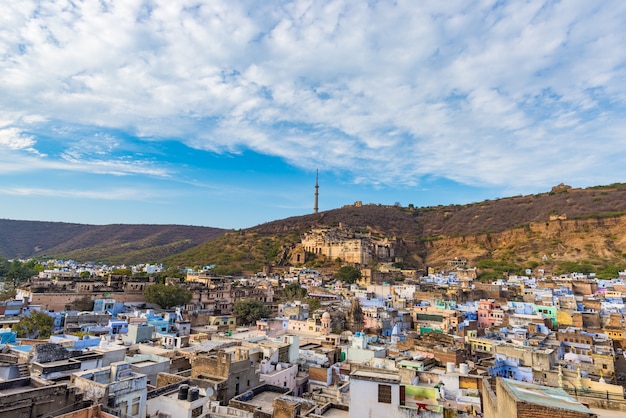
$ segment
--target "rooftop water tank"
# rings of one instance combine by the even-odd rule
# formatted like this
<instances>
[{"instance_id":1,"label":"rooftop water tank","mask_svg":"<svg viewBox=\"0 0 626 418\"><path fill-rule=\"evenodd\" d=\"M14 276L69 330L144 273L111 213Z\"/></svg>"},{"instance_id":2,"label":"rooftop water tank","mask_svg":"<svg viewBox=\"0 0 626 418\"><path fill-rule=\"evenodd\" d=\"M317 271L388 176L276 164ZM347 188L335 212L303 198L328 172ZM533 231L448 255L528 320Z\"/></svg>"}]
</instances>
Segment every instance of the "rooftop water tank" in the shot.
<instances>
[{"instance_id":1,"label":"rooftop water tank","mask_svg":"<svg viewBox=\"0 0 626 418\"><path fill-rule=\"evenodd\" d=\"M188 398L189 385L185 384L179 386L178 397L179 400L184 400Z\"/></svg>"},{"instance_id":2,"label":"rooftop water tank","mask_svg":"<svg viewBox=\"0 0 626 418\"><path fill-rule=\"evenodd\" d=\"M188 401L191 402L192 402L198 399L199 397L199 389L196 387L191 387L193 388L189 389L188 397Z\"/></svg>"},{"instance_id":3,"label":"rooftop water tank","mask_svg":"<svg viewBox=\"0 0 626 418\"><path fill-rule=\"evenodd\" d=\"M454 373L455 371L455 363L453 362L447 362L446 365L446 372L449 373Z\"/></svg>"}]
</instances>

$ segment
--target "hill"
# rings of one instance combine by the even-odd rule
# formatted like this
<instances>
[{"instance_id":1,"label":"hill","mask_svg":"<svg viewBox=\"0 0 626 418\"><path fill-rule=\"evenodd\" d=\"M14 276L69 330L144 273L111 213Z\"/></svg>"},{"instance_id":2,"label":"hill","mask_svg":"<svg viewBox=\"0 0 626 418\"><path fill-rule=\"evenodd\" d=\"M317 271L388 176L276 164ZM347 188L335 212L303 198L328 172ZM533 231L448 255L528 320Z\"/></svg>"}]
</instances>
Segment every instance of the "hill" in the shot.
<instances>
[{"instance_id":1,"label":"hill","mask_svg":"<svg viewBox=\"0 0 626 418\"><path fill-rule=\"evenodd\" d=\"M366 204L350 205L320 213L288 218L237 231L230 231L214 228L172 225L105 225L101 226L46 222L0 220L0 257L7 258L49 257L111 263L144 263L164 262L172 266L190 267L214 264L219 274L255 273L267 265L285 265L290 252L304 233L316 227L342 226L359 231L370 231L373 235L398 238L397 253L402 265L409 268L443 267L453 258L462 258L496 275L504 271L522 271L527 267L536 267L555 272L563 270L593 271L626 267L626 183L581 189L560 185L545 193L490 200L464 205L452 205L420 208ZM337 262L310 255L306 266L338 268Z\"/></svg>"},{"instance_id":2,"label":"hill","mask_svg":"<svg viewBox=\"0 0 626 418\"><path fill-rule=\"evenodd\" d=\"M401 244L398 251L405 266L422 269L428 266L442 267L455 257L468 259L473 266L484 260L495 260L497 265L506 270L540 266L552 272L567 267L592 270L625 263L626 248L626 183L582 189L576 189L563 185L556 186L549 192L533 195L512 197L469 204L418 208L373 205L349 206L324 212L274 221L236 232L231 232L167 259L168 263L188 266L214 264L221 268L220 273L255 272L267 264L278 264L289 248L299 241L300 235L312 228L341 225L356 230L367 230L377 235L399 238ZM323 260L312 260L320 266Z\"/></svg>"},{"instance_id":3,"label":"hill","mask_svg":"<svg viewBox=\"0 0 626 418\"><path fill-rule=\"evenodd\" d=\"M179 253L223 234L225 230L217 228L174 225L92 225L52 222L25 221L0 219L0 257L8 259L15 258L58 258L97 262L118 263L149 263L159 262L170 255Z\"/></svg>"}]
</instances>

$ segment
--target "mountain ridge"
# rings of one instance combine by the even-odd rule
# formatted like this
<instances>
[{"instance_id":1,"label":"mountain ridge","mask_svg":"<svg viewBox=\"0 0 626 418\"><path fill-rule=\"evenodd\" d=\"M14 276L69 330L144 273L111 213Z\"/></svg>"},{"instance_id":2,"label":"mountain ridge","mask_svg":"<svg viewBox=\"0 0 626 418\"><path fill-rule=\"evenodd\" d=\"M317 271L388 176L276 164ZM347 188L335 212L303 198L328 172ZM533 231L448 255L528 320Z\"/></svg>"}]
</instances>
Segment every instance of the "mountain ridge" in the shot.
<instances>
[{"instance_id":1,"label":"mountain ridge","mask_svg":"<svg viewBox=\"0 0 626 418\"><path fill-rule=\"evenodd\" d=\"M219 228L180 225L122 224L96 225L58 222L36 221L25 221L0 219L0 258L54 258L75 259L79 261L137 263L158 262L174 253L180 252L223 234L227 230Z\"/></svg>"},{"instance_id":2,"label":"mountain ridge","mask_svg":"<svg viewBox=\"0 0 626 418\"><path fill-rule=\"evenodd\" d=\"M400 244L399 251L403 265L421 269L431 266L443 266L449 260L456 257L465 258L474 263L490 258L518 263L530 262L556 269L558 263L567 261L584 262L594 266L609 263L618 264L624 261L626 247L626 184L616 184L578 189L561 184L544 193L488 200L464 205L444 205L420 208L369 204L355 204L318 213L286 218L235 231L216 228L175 225L90 225L27 221L0 220L0 257L51 257L75 259L79 261L160 262L185 267L213 264L223 268L223 273L255 272L268 265L284 262L286 254L298 243L302 234L313 228L339 226L387 237L396 237ZM328 260L312 259L313 264L328 264Z\"/></svg>"}]
</instances>

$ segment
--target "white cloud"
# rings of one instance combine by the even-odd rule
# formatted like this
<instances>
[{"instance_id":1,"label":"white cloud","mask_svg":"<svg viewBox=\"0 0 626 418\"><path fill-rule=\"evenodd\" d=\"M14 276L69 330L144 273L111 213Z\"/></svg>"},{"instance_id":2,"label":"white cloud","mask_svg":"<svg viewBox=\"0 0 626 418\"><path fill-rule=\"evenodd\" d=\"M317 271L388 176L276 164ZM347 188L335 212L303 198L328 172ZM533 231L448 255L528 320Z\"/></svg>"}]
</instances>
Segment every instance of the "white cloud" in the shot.
<instances>
[{"instance_id":1,"label":"white cloud","mask_svg":"<svg viewBox=\"0 0 626 418\"><path fill-rule=\"evenodd\" d=\"M36 142L34 138L30 135L24 134L20 129L12 127L13 128L0 129L0 147L4 147L13 150L33 150L33 146Z\"/></svg>"},{"instance_id":2,"label":"white cloud","mask_svg":"<svg viewBox=\"0 0 626 418\"><path fill-rule=\"evenodd\" d=\"M44 197L67 198L102 200L121 200L144 201L152 198L159 197L160 193L156 193L145 189L125 188L118 188L99 190L74 190L62 188L63 189L36 188L20 187L1 187L0 194L16 196L29 196Z\"/></svg>"},{"instance_id":3,"label":"white cloud","mask_svg":"<svg viewBox=\"0 0 626 418\"><path fill-rule=\"evenodd\" d=\"M550 185L565 177L579 180L582 185L626 175L623 165L607 163L614 171L588 175L604 153L623 148L623 123L626 100L626 51L621 46L625 37L626 3L577 1L479 2L416 2L291 1L271 2L134 0L119 2L24 1L6 6L0 21L0 75L3 79L0 107L22 117L0 125L0 146L25 150L37 146L30 127L73 126L112 128L153 139L178 138L193 147L220 152L238 152L247 148L284 158L296 165L348 171L361 182L416 184L422 176L446 177L462 183L523 186ZM94 142L76 142L58 134L57 139L67 147L59 164L77 167L79 159L96 172L122 174L151 170L153 175L167 176L166 170L104 159L122 140L108 137Z\"/></svg>"}]
</instances>

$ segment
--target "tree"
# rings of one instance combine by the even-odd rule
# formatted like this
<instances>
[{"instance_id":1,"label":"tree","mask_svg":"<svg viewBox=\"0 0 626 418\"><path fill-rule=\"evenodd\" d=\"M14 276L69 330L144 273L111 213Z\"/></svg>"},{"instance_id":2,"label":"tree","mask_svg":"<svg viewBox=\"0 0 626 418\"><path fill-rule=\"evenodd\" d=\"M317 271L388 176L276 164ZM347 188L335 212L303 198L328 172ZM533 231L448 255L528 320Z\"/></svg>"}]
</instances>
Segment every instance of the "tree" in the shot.
<instances>
[{"instance_id":1,"label":"tree","mask_svg":"<svg viewBox=\"0 0 626 418\"><path fill-rule=\"evenodd\" d=\"M254 324L258 319L270 317L271 313L271 309L265 305L260 301L256 299L240 299L235 301L233 308L233 312L240 320L244 324Z\"/></svg>"},{"instance_id":2,"label":"tree","mask_svg":"<svg viewBox=\"0 0 626 418\"><path fill-rule=\"evenodd\" d=\"M144 296L147 302L157 304L165 309L175 306L183 305L189 302L192 297L192 293L186 288L176 285L155 284L148 286L144 292Z\"/></svg>"},{"instance_id":3,"label":"tree","mask_svg":"<svg viewBox=\"0 0 626 418\"><path fill-rule=\"evenodd\" d=\"M12 329L17 332L17 336L20 338L35 338L46 339L50 337L54 323L53 318L45 313L33 311L28 316L24 316L18 323L13 325Z\"/></svg>"},{"instance_id":4,"label":"tree","mask_svg":"<svg viewBox=\"0 0 626 418\"><path fill-rule=\"evenodd\" d=\"M339 269L339 271L335 274L335 278L349 284L355 283L359 279L361 278L361 274L360 270L352 266L344 266Z\"/></svg>"},{"instance_id":5,"label":"tree","mask_svg":"<svg viewBox=\"0 0 626 418\"><path fill-rule=\"evenodd\" d=\"M284 287L282 293L286 299L291 300L302 299L307 296L307 290L298 283L292 283Z\"/></svg>"},{"instance_id":6,"label":"tree","mask_svg":"<svg viewBox=\"0 0 626 418\"><path fill-rule=\"evenodd\" d=\"M74 309L82 312L87 311L92 311L94 306L94 302L92 298L90 296L86 295L80 298L79 298L74 301L73 306Z\"/></svg>"},{"instance_id":7,"label":"tree","mask_svg":"<svg viewBox=\"0 0 626 418\"><path fill-rule=\"evenodd\" d=\"M43 267L38 262L31 260L24 262L15 259L11 262L2 260L0 264L0 276L12 282L15 287L21 282L43 271Z\"/></svg>"},{"instance_id":8,"label":"tree","mask_svg":"<svg viewBox=\"0 0 626 418\"><path fill-rule=\"evenodd\" d=\"M308 298L304 301L309 305L309 312L312 312L317 310L321 308L321 302L318 300L320 299L312 298Z\"/></svg>"},{"instance_id":9,"label":"tree","mask_svg":"<svg viewBox=\"0 0 626 418\"><path fill-rule=\"evenodd\" d=\"M13 300L16 295L16 290L12 285L12 283L8 282L4 282L2 288L3 290L0 291L0 301Z\"/></svg>"}]
</instances>

